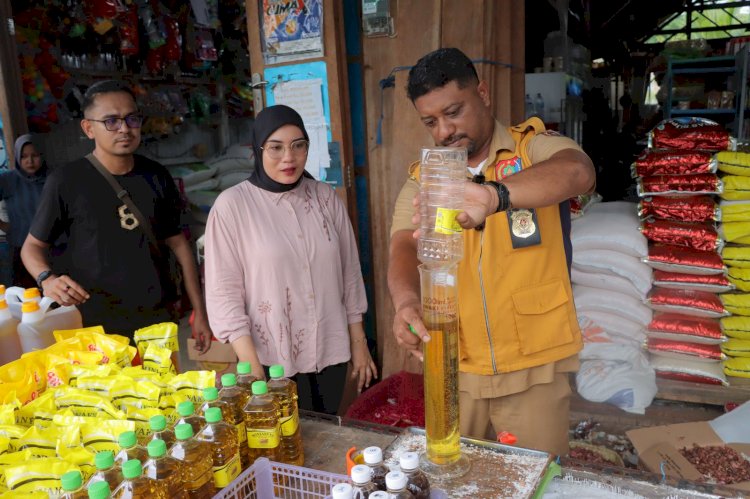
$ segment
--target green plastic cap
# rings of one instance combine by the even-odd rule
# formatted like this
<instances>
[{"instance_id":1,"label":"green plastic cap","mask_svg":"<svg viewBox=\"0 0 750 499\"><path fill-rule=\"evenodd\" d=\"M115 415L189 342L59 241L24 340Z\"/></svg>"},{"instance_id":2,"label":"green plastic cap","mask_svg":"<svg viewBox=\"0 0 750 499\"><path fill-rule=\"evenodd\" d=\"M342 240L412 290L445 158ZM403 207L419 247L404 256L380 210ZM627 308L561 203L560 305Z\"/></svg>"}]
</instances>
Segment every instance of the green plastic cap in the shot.
<instances>
[{"instance_id":1,"label":"green plastic cap","mask_svg":"<svg viewBox=\"0 0 750 499\"><path fill-rule=\"evenodd\" d=\"M178 440L187 440L193 436L193 429L191 425L186 423L182 423L175 427L175 435Z\"/></svg>"},{"instance_id":2,"label":"green plastic cap","mask_svg":"<svg viewBox=\"0 0 750 499\"><path fill-rule=\"evenodd\" d=\"M100 481L94 483L89 486L88 491L88 495L89 499L106 499L110 497L111 490L109 484L104 481Z\"/></svg>"},{"instance_id":3,"label":"green plastic cap","mask_svg":"<svg viewBox=\"0 0 750 499\"><path fill-rule=\"evenodd\" d=\"M127 431L120 434L118 440L119 446L122 448L129 448L135 446L137 443L137 439L136 435L134 431Z\"/></svg>"},{"instance_id":4,"label":"green plastic cap","mask_svg":"<svg viewBox=\"0 0 750 499\"><path fill-rule=\"evenodd\" d=\"M166 429L167 422L165 416L161 415L155 415L149 419L149 426L152 431L162 431Z\"/></svg>"},{"instance_id":5,"label":"green plastic cap","mask_svg":"<svg viewBox=\"0 0 750 499\"><path fill-rule=\"evenodd\" d=\"M205 415L205 419L207 423L216 423L222 421L222 413L220 407L213 407L215 408L210 408L206 410Z\"/></svg>"},{"instance_id":6,"label":"green plastic cap","mask_svg":"<svg viewBox=\"0 0 750 499\"><path fill-rule=\"evenodd\" d=\"M236 378L236 374L228 373L221 376L221 382L222 386L227 387L236 386L237 382Z\"/></svg>"},{"instance_id":7,"label":"green plastic cap","mask_svg":"<svg viewBox=\"0 0 750 499\"><path fill-rule=\"evenodd\" d=\"M161 439L154 439L149 442L147 446L148 454L150 457L154 457L156 458L161 457L165 455L167 450L165 441Z\"/></svg>"},{"instance_id":8,"label":"green plastic cap","mask_svg":"<svg viewBox=\"0 0 750 499\"><path fill-rule=\"evenodd\" d=\"M211 387L203 389L203 394L204 400L209 401L214 401L218 399L218 389L215 387Z\"/></svg>"},{"instance_id":9,"label":"green plastic cap","mask_svg":"<svg viewBox=\"0 0 750 499\"><path fill-rule=\"evenodd\" d=\"M271 378L283 378L285 374L284 367L281 365L276 364L269 367L269 373Z\"/></svg>"},{"instance_id":10,"label":"green plastic cap","mask_svg":"<svg viewBox=\"0 0 750 499\"><path fill-rule=\"evenodd\" d=\"M195 408L193 402L188 400L189 401L184 401L178 404L177 408L178 414L182 417L186 417L190 416L194 414Z\"/></svg>"},{"instance_id":11,"label":"green plastic cap","mask_svg":"<svg viewBox=\"0 0 750 499\"><path fill-rule=\"evenodd\" d=\"M266 382L264 381L255 381L251 386L253 395L262 395L267 394L268 391Z\"/></svg>"},{"instance_id":12,"label":"green plastic cap","mask_svg":"<svg viewBox=\"0 0 750 499\"><path fill-rule=\"evenodd\" d=\"M142 465L140 461L136 459L132 459L125 462L122 466L122 470L123 476L127 479L133 479L142 476Z\"/></svg>"},{"instance_id":13,"label":"green plastic cap","mask_svg":"<svg viewBox=\"0 0 750 499\"><path fill-rule=\"evenodd\" d=\"M239 362L236 369L238 374L250 374L251 372L251 363L246 361L242 361L244 362Z\"/></svg>"},{"instance_id":14,"label":"green plastic cap","mask_svg":"<svg viewBox=\"0 0 750 499\"><path fill-rule=\"evenodd\" d=\"M114 465L114 455L112 451L99 451L95 456L95 467L99 470L110 468Z\"/></svg>"},{"instance_id":15,"label":"green plastic cap","mask_svg":"<svg viewBox=\"0 0 750 499\"><path fill-rule=\"evenodd\" d=\"M62 489L65 491L74 491L78 489L82 486L82 477L80 471L75 470L64 473L61 478Z\"/></svg>"}]
</instances>

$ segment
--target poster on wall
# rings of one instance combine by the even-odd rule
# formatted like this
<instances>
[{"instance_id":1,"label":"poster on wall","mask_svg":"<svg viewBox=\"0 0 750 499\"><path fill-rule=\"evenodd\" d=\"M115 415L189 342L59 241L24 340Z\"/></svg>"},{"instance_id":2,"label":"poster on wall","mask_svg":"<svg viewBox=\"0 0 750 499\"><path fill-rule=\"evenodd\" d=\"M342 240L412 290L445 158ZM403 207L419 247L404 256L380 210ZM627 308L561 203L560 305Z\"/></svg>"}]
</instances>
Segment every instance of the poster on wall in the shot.
<instances>
[{"instance_id":1,"label":"poster on wall","mask_svg":"<svg viewBox=\"0 0 750 499\"><path fill-rule=\"evenodd\" d=\"M322 32L323 15L322 0L262 0L258 3L261 9L260 17L262 21L262 42L265 64L272 64L323 56L323 45Z\"/></svg>"}]
</instances>

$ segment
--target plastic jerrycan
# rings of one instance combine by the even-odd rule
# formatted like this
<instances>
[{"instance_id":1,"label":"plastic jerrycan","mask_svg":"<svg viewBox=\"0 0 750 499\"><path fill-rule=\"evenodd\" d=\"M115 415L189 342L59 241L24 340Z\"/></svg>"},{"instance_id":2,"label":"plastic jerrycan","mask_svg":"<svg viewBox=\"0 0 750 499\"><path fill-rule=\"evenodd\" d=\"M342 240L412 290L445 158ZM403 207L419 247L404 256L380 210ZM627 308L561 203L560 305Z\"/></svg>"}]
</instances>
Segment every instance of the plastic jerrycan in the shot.
<instances>
[{"instance_id":1,"label":"plastic jerrycan","mask_svg":"<svg viewBox=\"0 0 750 499\"><path fill-rule=\"evenodd\" d=\"M0 348L0 366L15 360L21 357L22 351L21 344L18 335L17 328L19 320L13 317L4 299L0 299L0 344L3 348Z\"/></svg>"},{"instance_id":2,"label":"plastic jerrycan","mask_svg":"<svg viewBox=\"0 0 750 499\"><path fill-rule=\"evenodd\" d=\"M55 343L53 332L57 330L77 329L82 327L82 318L80 312L75 306L65 306L50 310L53 300L45 296L39 303L33 301L25 302L22 306L22 318L17 330L23 353L45 348Z\"/></svg>"},{"instance_id":3,"label":"plastic jerrycan","mask_svg":"<svg viewBox=\"0 0 750 499\"><path fill-rule=\"evenodd\" d=\"M37 288L29 288L28 290L24 288L16 286L12 286L5 290L5 298L12 315L20 321L22 314L21 308L24 301L32 300L37 302L41 302L41 295L37 289L36 293L32 290Z\"/></svg>"}]
</instances>

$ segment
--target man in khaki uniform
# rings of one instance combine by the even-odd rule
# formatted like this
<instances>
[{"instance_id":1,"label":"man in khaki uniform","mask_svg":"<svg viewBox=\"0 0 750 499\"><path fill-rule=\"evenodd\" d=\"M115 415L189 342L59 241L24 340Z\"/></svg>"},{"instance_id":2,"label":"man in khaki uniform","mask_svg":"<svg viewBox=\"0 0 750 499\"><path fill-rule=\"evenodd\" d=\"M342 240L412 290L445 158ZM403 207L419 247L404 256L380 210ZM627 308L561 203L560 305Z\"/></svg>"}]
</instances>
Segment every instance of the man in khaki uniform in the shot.
<instances>
[{"instance_id":1,"label":"man in khaki uniform","mask_svg":"<svg viewBox=\"0 0 750 499\"><path fill-rule=\"evenodd\" d=\"M492 117L488 84L479 80L471 60L456 48L436 50L420 59L409 74L407 93L437 146L467 147L469 168L466 176L476 181L467 184L464 202L465 210L456 217L464 230L464 256L458 268L459 296L459 382L461 435L494 439L494 432L509 431L518 437L518 445L563 455L568 452L569 373L578 370L577 352L583 347L575 312L569 276L571 252L568 198L594 190L595 176L592 162L574 141L544 129L543 123L536 117L514 127L504 127ZM396 312L393 331L398 343L421 360L420 342L430 340L422 319L414 215L413 199L419 190L419 162L410 166L410 176L398 197L392 223L388 283Z\"/></svg>"}]
</instances>

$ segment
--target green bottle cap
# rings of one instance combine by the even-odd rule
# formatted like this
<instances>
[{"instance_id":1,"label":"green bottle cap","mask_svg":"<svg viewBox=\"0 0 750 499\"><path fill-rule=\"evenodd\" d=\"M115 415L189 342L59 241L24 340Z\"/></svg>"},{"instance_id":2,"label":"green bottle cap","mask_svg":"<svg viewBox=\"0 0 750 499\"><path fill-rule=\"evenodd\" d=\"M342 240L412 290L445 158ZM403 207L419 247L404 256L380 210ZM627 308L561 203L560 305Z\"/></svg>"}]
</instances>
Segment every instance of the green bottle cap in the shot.
<instances>
[{"instance_id":1,"label":"green bottle cap","mask_svg":"<svg viewBox=\"0 0 750 499\"><path fill-rule=\"evenodd\" d=\"M157 458L165 455L167 450L165 441L161 439L154 439L149 442L147 446L148 453L149 457L153 457Z\"/></svg>"},{"instance_id":2,"label":"green bottle cap","mask_svg":"<svg viewBox=\"0 0 750 499\"><path fill-rule=\"evenodd\" d=\"M178 440L187 440L193 436L193 429L191 425L186 423L182 423L175 427L175 435Z\"/></svg>"},{"instance_id":3,"label":"green bottle cap","mask_svg":"<svg viewBox=\"0 0 750 499\"><path fill-rule=\"evenodd\" d=\"M166 420L165 416L161 415L154 415L149 420L149 425L151 430L156 432L157 431L164 431L166 428Z\"/></svg>"},{"instance_id":4,"label":"green bottle cap","mask_svg":"<svg viewBox=\"0 0 750 499\"><path fill-rule=\"evenodd\" d=\"M127 431L120 434L118 440L119 446L122 448L129 448L135 446L137 443L137 439L136 435L134 431Z\"/></svg>"},{"instance_id":5,"label":"green bottle cap","mask_svg":"<svg viewBox=\"0 0 750 499\"><path fill-rule=\"evenodd\" d=\"M65 491L74 491L78 489L82 486L82 477L80 471L73 470L68 472L64 473L61 478L62 489Z\"/></svg>"},{"instance_id":6,"label":"green bottle cap","mask_svg":"<svg viewBox=\"0 0 750 499\"><path fill-rule=\"evenodd\" d=\"M220 407L213 407L215 408L210 408L206 410L205 415L205 419L207 423L216 423L222 421L222 413Z\"/></svg>"},{"instance_id":7,"label":"green bottle cap","mask_svg":"<svg viewBox=\"0 0 750 499\"><path fill-rule=\"evenodd\" d=\"M267 394L268 390L267 389L267 385L265 381L255 381L251 386L253 395L262 395Z\"/></svg>"},{"instance_id":8,"label":"green bottle cap","mask_svg":"<svg viewBox=\"0 0 750 499\"><path fill-rule=\"evenodd\" d=\"M242 361L244 362L239 362L236 369L238 374L250 374L251 372L251 363L246 361Z\"/></svg>"},{"instance_id":9,"label":"green bottle cap","mask_svg":"<svg viewBox=\"0 0 750 499\"><path fill-rule=\"evenodd\" d=\"M273 378L280 378L284 377L285 373L284 368L282 365L275 364L275 365L270 366L269 371L270 377Z\"/></svg>"},{"instance_id":10,"label":"green bottle cap","mask_svg":"<svg viewBox=\"0 0 750 499\"><path fill-rule=\"evenodd\" d=\"M97 470L101 470L109 468L114 465L114 455L112 451L99 451L95 456L95 466Z\"/></svg>"},{"instance_id":11,"label":"green bottle cap","mask_svg":"<svg viewBox=\"0 0 750 499\"><path fill-rule=\"evenodd\" d=\"M123 476L127 479L133 479L142 476L142 465L140 461L136 459L132 459L125 462L122 466L122 470Z\"/></svg>"},{"instance_id":12,"label":"green bottle cap","mask_svg":"<svg viewBox=\"0 0 750 499\"><path fill-rule=\"evenodd\" d=\"M210 388L205 388L203 391L203 396L205 401L214 401L218 399L218 389L215 387L208 387Z\"/></svg>"},{"instance_id":13,"label":"green bottle cap","mask_svg":"<svg viewBox=\"0 0 750 499\"><path fill-rule=\"evenodd\" d=\"M111 490L109 484L104 481L100 481L94 483L89 486L88 491L88 495L89 499L106 499L110 497Z\"/></svg>"},{"instance_id":14,"label":"green bottle cap","mask_svg":"<svg viewBox=\"0 0 750 499\"><path fill-rule=\"evenodd\" d=\"M189 401L184 401L178 404L177 408L178 414L182 417L187 417L193 415L195 410L193 402L188 400Z\"/></svg>"},{"instance_id":15,"label":"green bottle cap","mask_svg":"<svg viewBox=\"0 0 750 499\"><path fill-rule=\"evenodd\" d=\"M229 373L228 373L221 376L221 382L222 386L227 387L236 386L236 382L237 383L235 374Z\"/></svg>"}]
</instances>

